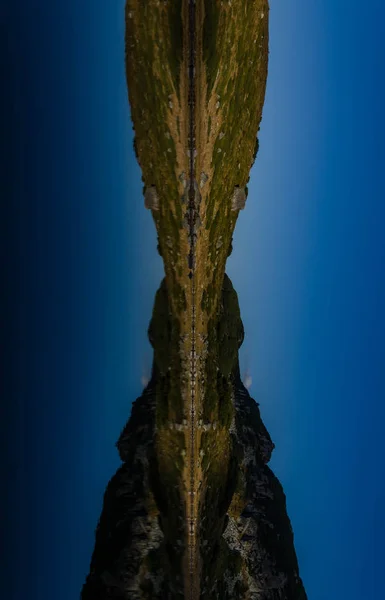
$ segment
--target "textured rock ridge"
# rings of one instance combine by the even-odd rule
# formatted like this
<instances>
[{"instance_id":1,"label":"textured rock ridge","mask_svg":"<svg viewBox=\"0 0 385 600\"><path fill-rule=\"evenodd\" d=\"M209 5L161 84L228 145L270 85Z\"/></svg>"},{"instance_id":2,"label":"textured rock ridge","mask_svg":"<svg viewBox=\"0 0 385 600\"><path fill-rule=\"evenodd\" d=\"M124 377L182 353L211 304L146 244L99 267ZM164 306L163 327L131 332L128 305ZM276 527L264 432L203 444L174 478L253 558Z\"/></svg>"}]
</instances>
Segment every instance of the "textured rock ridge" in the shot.
<instances>
[{"instance_id":1,"label":"textured rock ridge","mask_svg":"<svg viewBox=\"0 0 385 600\"><path fill-rule=\"evenodd\" d=\"M117 598L134 600L145 597L145 591L149 581L153 580L158 591L164 578L157 573L143 568L153 552L157 552L163 540L163 535L158 523L158 514L152 498L149 479L149 463L153 449L155 409L155 382L154 376L141 396L133 403L132 414L117 443L120 456L123 463L108 484L104 497L103 508L95 536L95 547L88 576L81 595L82 600L111 600ZM154 593L153 598L162 598L162 595Z\"/></svg>"},{"instance_id":2,"label":"textured rock ridge","mask_svg":"<svg viewBox=\"0 0 385 600\"><path fill-rule=\"evenodd\" d=\"M306 594L300 577L294 545L293 532L286 508L286 498L280 483L268 465L274 445L267 430L262 421L259 408L242 383L237 369L234 381L235 426L236 430L235 436L240 456L237 488L237 492L242 498L237 511L230 511L228 523L223 535L230 548L241 555L244 569L243 573L248 595L240 596L254 600L306 600Z\"/></svg>"}]
</instances>

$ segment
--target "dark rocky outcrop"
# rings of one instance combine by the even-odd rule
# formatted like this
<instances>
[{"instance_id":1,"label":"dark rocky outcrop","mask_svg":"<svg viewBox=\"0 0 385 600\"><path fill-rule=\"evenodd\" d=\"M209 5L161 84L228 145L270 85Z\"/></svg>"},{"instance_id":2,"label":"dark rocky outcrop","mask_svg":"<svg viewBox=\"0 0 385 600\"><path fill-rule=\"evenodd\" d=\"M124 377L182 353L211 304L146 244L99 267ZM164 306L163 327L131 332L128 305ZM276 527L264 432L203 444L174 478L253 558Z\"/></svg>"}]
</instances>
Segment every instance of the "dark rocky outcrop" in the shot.
<instances>
[{"instance_id":1,"label":"dark rocky outcrop","mask_svg":"<svg viewBox=\"0 0 385 600\"><path fill-rule=\"evenodd\" d=\"M259 407L251 397L241 381L238 370L234 379L235 425L235 438L242 457L239 462L237 490L244 497L239 514L233 513L229 518L226 529L223 535L230 548L241 555L246 569L246 583L250 600L306 600L306 594L300 577L294 545L293 532L286 508L286 498L280 483L268 465L274 445L260 415Z\"/></svg>"},{"instance_id":2,"label":"dark rocky outcrop","mask_svg":"<svg viewBox=\"0 0 385 600\"><path fill-rule=\"evenodd\" d=\"M156 551L162 543L163 535L158 523L158 516L152 497L149 481L149 461L153 452L154 427L155 423L155 393L156 383L153 377L141 396L133 403L132 414L117 443L120 456L123 463L109 483L105 492L102 513L96 530L95 547L88 576L81 595L82 600L138 599L145 598L144 592L147 583L146 578L150 571L143 572L144 565L148 561L150 553ZM154 598L161 597L154 594Z\"/></svg>"},{"instance_id":3,"label":"dark rocky outcrop","mask_svg":"<svg viewBox=\"0 0 385 600\"><path fill-rule=\"evenodd\" d=\"M201 600L307 600L299 573L291 526L286 509L286 499L281 485L267 464L270 460L274 445L261 417L259 406L251 397L241 381L238 359L238 349L243 340L243 330L236 293L228 277L223 282L222 315L226 322L216 328L225 359L218 354L215 362L228 371L233 408L231 424L225 422L207 431L207 450L226 436L229 441L230 454L226 469L207 469L205 478L206 492L199 525L203 563ZM183 506L177 506L180 496L169 497L167 478L159 470L157 438L157 413L163 400L159 392L168 367L165 357L171 353L172 337L169 330L167 297L163 282L157 294L149 335L156 356L151 381L132 407L132 413L116 444L123 464L107 485L100 520L96 530L95 547L88 576L81 594L81 600L111 600L174 599L183 598L182 586L183 576L179 559L183 552L184 543ZM214 455L209 453L208 460L215 463ZM219 468L222 460L216 449ZM227 388L218 388L219 396Z\"/></svg>"}]
</instances>

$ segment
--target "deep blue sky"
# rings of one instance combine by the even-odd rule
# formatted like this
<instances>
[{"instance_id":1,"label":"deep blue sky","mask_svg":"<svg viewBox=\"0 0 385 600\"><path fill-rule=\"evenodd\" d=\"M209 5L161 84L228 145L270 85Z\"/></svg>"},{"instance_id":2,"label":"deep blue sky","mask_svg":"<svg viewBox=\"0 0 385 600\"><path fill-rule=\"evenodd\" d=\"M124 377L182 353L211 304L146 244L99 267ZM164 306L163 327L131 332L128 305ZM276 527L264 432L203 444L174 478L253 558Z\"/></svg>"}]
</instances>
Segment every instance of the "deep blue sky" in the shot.
<instances>
[{"instance_id":1,"label":"deep blue sky","mask_svg":"<svg viewBox=\"0 0 385 600\"><path fill-rule=\"evenodd\" d=\"M2 562L0 589L9 600L66 600L77 598L89 564L105 484L119 463L114 444L141 386L140 379L151 358L146 333L156 288L162 275L151 216L143 208L140 173L134 159L123 63L123 0L33 0L0 0L1 154L1 240L4 292L2 298L3 358L1 436L4 475L7 479L5 532L6 562ZM302 575L310 600L378 600L383 594L385 467L384 411L385 381L384 178L384 68L385 10L379 0L368 3L338 0L272 2L268 91L260 135L260 153L252 174L247 210L240 215L228 271L238 292L246 331L243 360L253 376L252 394L261 404L262 414L277 446L272 463L286 490Z\"/></svg>"}]
</instances>

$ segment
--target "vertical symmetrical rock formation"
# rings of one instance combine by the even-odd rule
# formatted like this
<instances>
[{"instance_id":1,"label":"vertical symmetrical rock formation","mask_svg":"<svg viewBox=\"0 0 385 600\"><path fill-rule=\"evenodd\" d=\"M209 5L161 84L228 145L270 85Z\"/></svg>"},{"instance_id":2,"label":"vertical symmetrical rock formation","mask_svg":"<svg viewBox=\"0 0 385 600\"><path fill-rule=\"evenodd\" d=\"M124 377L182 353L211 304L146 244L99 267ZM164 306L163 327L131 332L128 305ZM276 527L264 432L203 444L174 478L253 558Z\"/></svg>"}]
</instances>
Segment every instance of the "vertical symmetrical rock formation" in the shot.
<instances>
[{"instance_id":1,"label":"vertical symmetrical rock formation","mask_svg":"<svg viewBox=\"0 0 385 600\"><path fill-rule=\"evenodd\" d=\"M82 592L82 600L137 599L217 599L304 600L306 596L300 579L282 487L267 466L273 445L260 417L259 408L241 383L237 356L244 335L236 293L225 273L226 260L232 249L232 236L239 210L245 208L250 169L258 151L258 135L266 86L268 47L268 0L126 0L126 60L128 91L135 134L134 151L141 167L145 207L151 209L158 236L158 249L164 261L165 277L157 293L148 334L154 349L152 380L134 405L131 417L118 442L122 465L107 487L89 574Z\"/></svg>"}]
</instances>

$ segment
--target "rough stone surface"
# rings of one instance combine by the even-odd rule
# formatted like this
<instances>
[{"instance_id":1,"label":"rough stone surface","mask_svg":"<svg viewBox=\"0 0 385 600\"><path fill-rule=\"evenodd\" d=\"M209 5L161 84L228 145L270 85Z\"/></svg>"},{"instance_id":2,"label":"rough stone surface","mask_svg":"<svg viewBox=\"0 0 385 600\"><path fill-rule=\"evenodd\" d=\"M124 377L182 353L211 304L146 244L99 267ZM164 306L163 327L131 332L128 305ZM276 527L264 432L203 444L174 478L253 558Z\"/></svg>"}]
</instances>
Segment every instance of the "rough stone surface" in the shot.
<instances>
[{"instance_id":1,"label":"rough stone surface","mask_svg":"<svg viewBox=\"0 0 385 600\"><path fill-rule=\"evenodd\" d=\"M243 187L235 187L234 190L232 198L232 203L231 207L233 211L245 209L246 199L246 195L245 188Z\"/></svg>"},{"instance_id":2,"label":"rough stone surface","mask_svg":"<svg viewBox=\"0 0 385 600\"><path fill-rule=\"evenodd\" d=\"M157 192L155 186L150 186L146 188L144 198L145 208L148 209L156 211L159 210L159 200Z\"/></svg>"}]
</instances>

